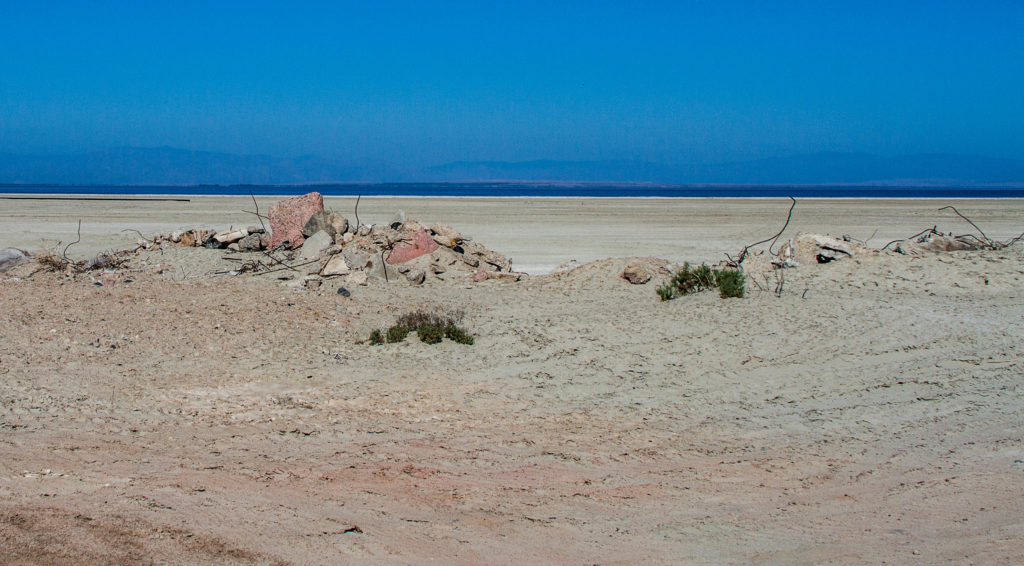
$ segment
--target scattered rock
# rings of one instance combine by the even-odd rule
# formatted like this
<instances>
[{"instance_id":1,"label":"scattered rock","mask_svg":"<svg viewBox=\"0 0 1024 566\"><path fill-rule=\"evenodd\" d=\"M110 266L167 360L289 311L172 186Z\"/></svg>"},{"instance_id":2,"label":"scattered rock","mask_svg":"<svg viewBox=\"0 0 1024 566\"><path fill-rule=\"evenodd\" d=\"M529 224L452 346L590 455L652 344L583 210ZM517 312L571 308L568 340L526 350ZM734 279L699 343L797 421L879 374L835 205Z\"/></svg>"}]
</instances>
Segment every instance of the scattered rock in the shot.
<instances>
[{"instance_id":1,"label":"scattered rock","mask_svg":"<svg viewBox=\"0 0 1024 566\"><path fill-rule=\"evenodd\" d=\"M271 205L268 214L270 222L271 234L270 248L275 248L287 242L293 249L302 246L305 240L302 229L313 215L323 210L323 196L315 191L304 195L283 200Z\"/></svg>"},{"instance_id":2,"label":"scattered rock","mask_svg":"<svg viewBox=\"0 0 1024 566\"><path fill-rule=\"evenodd\" d=\"M351 273L351 269L347 262L342 254L338 254L331 256L324 266L320 273L325 277L347 275Z\"/></svg>"},{"instance_id":3,"label":"scattered rock","mask_svg":"<svg viewBox=\"0 0 1024 566\"><path fill-rule=\"evenodd\" d=\"M322 210L313 214L303 227L302 232L304 236L308 238L317 232L322 230L328 233L332 238L336 238L340 234L344 234L348 231L349 225L348 220L336 212Z\"/></svg>"},{"instance_id":4,"label":"scattered rock","mask_svg":"<svg viewBox=\"0 0 1024 566\"><path fill-rule=\"evenodd\" d=\"M424 282L426 277L426 273L421 269L415 269L410 271L406 274L406 278L414 284L418 285Z\"/></svg>"},{"instance_id":5,"label":"scattered rock","mask_svg":"<svg viewBox=\"0 0 1024 566\"><path fill-rule=\"evenodd\" d=\"M305 240L301 248L299 259L302 261L307 261L317 259L324 250L333 244L333 238L326 232L321 230Z\"/></svg>"},{"instance_id":6,"label":"scattered rock","mask_svg":"<svg viewBox=\"0 0 1024 566\"><path fill-rule=\"evenodd\" d=\"M638 263L632 263L627 265L620 276L632 284L636 285L640 284L644 284L651 280L652 276L651 272L644 266Z\"/></svg>"},{"instance_id":7,"label":"scattered rock","mask_svg":"<svg viewBox=\"0 0 1024 566\"><path fill-rule=\"evenodd\" d=\"M222 244L230 244L236 242L249 235L247 229L243 228L239 228L216 233L213 237L214 240Z\"/></svg>"},{"instance_id":8,"label":"scattered rock","mask_svg":"<svg viewBox=\"0 0 1024 566\"><path fill-rule=\"evenodd\" d=\"M345 288L340 286L337 290L337 294L341 295L345 297L350 297L351 293Z\"/></svg>"},{"instance_id":9,"label":"scattered rock","mask_svg":"<svg viewBox=\"0 0 1024 566\"><path fill-rule=\"evenodd\" d=\"M435 223L430 227L430 231L435 242L443 246L451 248L456 246L462 242L463 238L461 234L449 225L441 223Z\"/></svg>"},{"instance_id":10,"label":"scattered rock","mask_svg":"<svg viewBox=\"0 0 1024 566\"><path fill-rule=\"evenodd\" d=\"M368 278L367 274L363 271L356 271L346 276L344 280L347 285L352 286L357 285L364 286L368 285Z\"/></svg>"},{"instance_id":11,"label":"scattered rock","mask_svg":"<svg viewBox=\"0 0 1024 566\"><path fill-rule=\"evenodd\" d=\"M237 242L239 251L248 252L258 251L262 249L263 234L255 233L251 233Z\"/></svg>"}]
</instances>

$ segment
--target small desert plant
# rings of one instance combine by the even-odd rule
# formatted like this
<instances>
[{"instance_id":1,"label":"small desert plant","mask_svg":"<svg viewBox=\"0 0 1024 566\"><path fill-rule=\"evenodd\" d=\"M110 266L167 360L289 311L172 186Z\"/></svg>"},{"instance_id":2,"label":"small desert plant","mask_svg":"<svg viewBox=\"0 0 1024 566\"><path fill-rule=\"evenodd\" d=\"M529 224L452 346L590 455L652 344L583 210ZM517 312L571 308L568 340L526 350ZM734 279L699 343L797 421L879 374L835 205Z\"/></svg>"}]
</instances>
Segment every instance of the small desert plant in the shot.
<instances>
[{"instance_id":1,"label":"small desert plant","mask_svg":"<svg viewBox=\"0 0 1024 566\"><path fill-rule=\"evenodd\" d=\"M369 340L371 344L395 343L403 341L410 332L416 332L421 341L430 344L435 344L441 342L445 336L456 343L471 345L475 342L473 336L458 324L464 316L462 311L451 311L444 313L420 309L400 316L395 324L383 332L376 330L371 333Z\"/></svg>"},{"instance_id":2,"label":"small desert plant","mask_svg":"<svg viewBox=\"0 0 1024 566\"><path fill-rule=\"evenodd\" d=\"M742 272L732 269L714 269L704 264L692 269L689 263L684 263L683 267L677 271L671 280L658 287L656 291L662 301L672 300L680 296L698 292L718 287L721 297L743 297L745 287L745 277Z\"/></svg>"},{"instance_id":3,"label":"small desert plant","mask_svg":"<svg viewBox=\"0 0 1024 566\"><path fill-rule=\"evenodd\" d=\"M445 336L456 343L468 345L474 345L474 337L464 330L464 329L453 324L450 324L445 327Z\"/></svg>"},{"instance_id":4,"label":"small desert plant","mask_svg":"<svg viewBox=\"0 0 1024 566\"><path fill-rule=\"evenodd\" d=\"M425 324L420 326L416 330L417 334L421 341L428 344L436 344L441 342L444 336L444 332L441 327L431 324Z\"/></svg>"},{"instance_id":5,"label":"small desert plant","mask_svg":"<svg viewBox=\"0 0 1024 566\"><path fill-rule=\"evenodd\" d=\"M388 343L396 343L404 340L410 332L410 328L401 324L396 324L387 329L386 339Z\"/></svg>"},{"instance_id":6,"label":"small desert plant","mask_svg":"<svg viewBox=\"0 0 1024 566\"><path fill-rule=\"evenodd\" d=\"M714 270L715 278L715 282L719 289L721 298L743 298L745 291L745 276L742 272L732 269L724 269L722 270Z\"/></svg>"}]
</instances>

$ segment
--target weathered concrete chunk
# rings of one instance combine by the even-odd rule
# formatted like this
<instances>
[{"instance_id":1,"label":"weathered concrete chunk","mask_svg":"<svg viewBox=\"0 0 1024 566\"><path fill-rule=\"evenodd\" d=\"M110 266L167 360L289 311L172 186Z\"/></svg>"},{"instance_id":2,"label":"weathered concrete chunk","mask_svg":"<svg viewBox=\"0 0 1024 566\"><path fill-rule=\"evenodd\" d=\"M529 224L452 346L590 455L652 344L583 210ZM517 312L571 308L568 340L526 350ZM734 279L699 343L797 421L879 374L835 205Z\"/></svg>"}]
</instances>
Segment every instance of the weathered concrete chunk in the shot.
<instances>
[{"instance_id":1,"label":"weathered concrete chunk","mask_svg":"<svg viewBox=\"0 0 1024 566\"><path fill-rule=\"evenodd\" d=\"M287 241L293 249L303 245L305 238L302 233L302 229L313 215L323 210L323 196L315 191L304 195L283 200L271 205L268 214L270 222L271 234L270 248L276 248Z\"/></svg>"},{"instance_id":2,"label":"weathered concrete chunk","mask_svg":"<svg viewBox=\"0 0 1024 566\"><path fill-rule=\"evenodd\" d=\"M347 286L353 286L358 285L363 286L368 285L368 277L366 273L362 271L356 271L346 276L344 280Z\"/></svg>"},{"instance_id":3,"label":"weathered concrete chunk","mask_svg":"<svg viewBox=\"0 0 1024 566\"><path fill-rule=\"evenodd\" d=\"M394 264L402 263L432 252L438 248L437 244L422 228L413 234L411 238L396 244L387 258L387 263Z\"/></svg>"},{"instance_id":4,"label":"weathered concrete chunk","mask_svg":"<svg viewBox=\"0 0 1024 566\"><path fill-rule=\"evenodd\" d=\"M635 285L644 284L651 280L652 276L651 272L643 265L638 263L628 264L620 276Z\"/></svg>"},{"instance_id":5,"label":"weathered concrete chunk","mask_svg":"<svg viewBox=\"0 0 1024 566\"><path fill-rule=\"evenodd\" d=\"M345 234L348 229L348 220L336 212L323 210L315 213L311 216L304 226L302 232L306 238L321 230L326 231L333 239L339 234Z\"/></svg>"},{"instance_id":6,"label":"weathered concrete chunk","mask_svg":"<svg viewBox=\"0 0 1024 566\"><path fill-rule=\"evenodd\" d=\"M447 247L453 247L463 241L462 235L456 230L447 224L439 223L435 223L429 228L436 242Z\"/></svg>"},{"instance_id":7,"label":"weathered concrete chunk","mask_svg":"<svg viewBox=\"0 0 1024 566\"><path fill-rule=\"evenodd\" d=\"M333 244L333 238L324 231L319 231L305 240L301 248L299 259L303 261L313 260L319 257L321 252Z\"/></svg>"},{"instance_id":8,"label":"weathered concrete chunk","mask_svg":"<svg viewBox=\"0 0 1024 566\"><path fill-rule=\"evenodd\" d=\"M251 233L237 242L239 251L248 252L259 251L261 248L261 234L255 233Z\"/></svg>"},{"instance_id":9,"label":"weathered concrete chunk","mask_svg":"<svg viewBox=\"0 0 1024 566\"><path fill-rule=\"evenodd\" d=\"M337 276L351 274L351 269L342 254L338 254L331 257L324 266L321 271L321 275L326 276Z\"/></svg>"}]
</instances>

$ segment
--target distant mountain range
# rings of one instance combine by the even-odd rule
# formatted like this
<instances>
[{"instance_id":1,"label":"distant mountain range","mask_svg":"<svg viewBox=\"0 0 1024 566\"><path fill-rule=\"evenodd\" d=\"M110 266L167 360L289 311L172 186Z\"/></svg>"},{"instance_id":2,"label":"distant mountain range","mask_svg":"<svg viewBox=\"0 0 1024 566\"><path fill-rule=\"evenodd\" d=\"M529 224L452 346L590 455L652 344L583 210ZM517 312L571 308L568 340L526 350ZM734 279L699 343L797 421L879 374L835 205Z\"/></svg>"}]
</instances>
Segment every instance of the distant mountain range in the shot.
<instances>
[{"instance_id":1,"label":"distant mountain range","mask_svg":"<svg viewBox=\"0 0 1024 566\"><path fill-rule=\"evenodd\" d=\"M361 182L429 182L498 180L580 182L612 182L682 184L867 184L884 185L907 184L932 185L1024 185L1024 161L960 155L928 154L890 157L856 153L828 153L702 165L680 166L638 161L554 161L548 160L515 162L493 161L457 162L419 169L382 165L361 168L323 157L281 158L263 155L243 155L164 148L122 148L90 153L59 155L30 155L0 154L0 184L113 185L292 184Z\"/></svg>"}]
</instances>

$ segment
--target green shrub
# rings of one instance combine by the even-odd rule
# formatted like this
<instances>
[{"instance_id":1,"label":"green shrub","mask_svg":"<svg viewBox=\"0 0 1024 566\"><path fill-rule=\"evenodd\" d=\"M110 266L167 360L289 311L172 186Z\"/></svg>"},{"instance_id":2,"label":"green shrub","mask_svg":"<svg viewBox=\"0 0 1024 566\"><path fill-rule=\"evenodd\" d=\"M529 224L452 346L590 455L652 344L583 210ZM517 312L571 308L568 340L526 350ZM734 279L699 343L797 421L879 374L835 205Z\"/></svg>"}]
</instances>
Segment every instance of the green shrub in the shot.
<instances>
[{"instance_id":1,"label":"green shrub","mask_svg":"<svg viewBox=\"0 0 1024 566\"><path fill-rule=\"evenodd\" d=\"M674 286L674 281L669 281L660 286L656 289L657 293L662 301L666 301L674 299L678 296L675 285Z\"/></svg>"},{"instance_id":2,"label":"green shrub","mask_svg":"<svg viewBox=\"0 0 1024 566\"><path fill-rule=\"evenodd\" d=\"M436 344L441 342L444 336L444 330L439 326L431 324L421 324L416 330L418 336L422 342L429 344Z\"/></svg>"},{"instance_id":3,"label":"green shrub","mask_svg":"<svg viewBox=\"0 0 1024 566\"><path fill-rule=\"evenodd\" d=\"M411 330L407 327L401 324L397 324L390 327L387 331L387 343L395 343L403 341Z\"/></svg>"},{"instance_id":4,"label":"green shrub","mask_svg":"<svg viewBox=\"0 0 1024 566\"><path fill-rule=\"evenodd\" d=\"M445 336L456 343L468 345L474 344L474 337L464 330L465 329L459 327L454 324L448 324L445 328Z\"/></svg>"},{"instance_id":5,"label":"green shrub","mask_svg":"<svg viewBox=\"0 0 1024 566\"><path fill-rule=\"evenodd\" d=\"M672 300L680 296L715 288L719 289L721 297L743 297L745 290L745 277L742 272L732 269L714 269L704 264L692 269L689 263L684 263L683 267L675 273L671 280L658 287L656 291L662 301Z\"/></svg>"},{"instance_id":6,"label":"green shrub","mask_svg":"<svg viewBox=\"0 0 1024 566\"><path fill-rule=\"evenodd\" d=\"M723 270L715 270L715 281L719 289L721 298L728 298L732 297L739 298L743 298L745 291L745 276L742 272L732 269L725 269Z\"/></svg>"},{"instance_id":7,"label":"green shrub","mask_svg":"<svg viewBox=\"0 0 1024 566\"><path fill-rule=\"evenodd\" d=\"M428 344L438 344L446 337L453 341L461 344L472 345L475 341L473 336L458 324L464 316L460 310L442 313L422 309L401 315L397 320L396 324L387 329L386 334L377 329L371 333L369 342L373 344L394 343L403 341L409 333L415 331L420 340Z\"/></svg>"}]
</instances>

